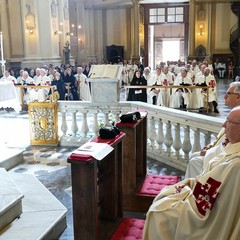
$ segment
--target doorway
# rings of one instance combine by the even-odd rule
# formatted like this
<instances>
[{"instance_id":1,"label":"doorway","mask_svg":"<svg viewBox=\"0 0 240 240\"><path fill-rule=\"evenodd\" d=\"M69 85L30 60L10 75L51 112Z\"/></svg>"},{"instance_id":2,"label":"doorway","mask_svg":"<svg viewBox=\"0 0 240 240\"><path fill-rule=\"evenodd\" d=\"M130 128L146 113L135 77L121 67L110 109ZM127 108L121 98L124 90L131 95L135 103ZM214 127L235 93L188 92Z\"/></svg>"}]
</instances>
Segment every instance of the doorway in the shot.
<instances>
[{"instance_id":1,"label":"doorway","mask_svg":"<svg viewBox=\"0 0 240 240\"><path fill-rule=\"evenodd\" d=\"M171 61L175 61L179 59L180 59L180 40L178 39L165 39L167 40L163 40L163 56L162 58L163 62ZM171 51L169 50L172 49Z\"/></svg>"},{"instance_id":2,"label":"doorway","mask_svg":"<svg viewBox=\"0 0 240 240\"><path fill-rule=\"evenodd\" d=\"M150 66L152 70L153 69L162 62L171 61L179 61L177 60L185 61L187 60L188 46L188 37L189 15L189 5L184 3L177 6L174 4L167 4L145 5L144 8L144 27L144 35L146 36L144 44L144 50L145 54L144 57L146 66Z\"/></svg>"},{"instance_id":3,"label":"doorway","mask_svg":"<svg viewBox=\"0 0 240 240\"><path fill-rule=\"evenodd\" d=\"M148 58L149 66L153 69L162 62L171 61L175 61L180 60L184 61L184 50L185 46L184 37L184 24L160 24L158 25L149 25L148 50L149 48L148 54Z\"/></svg>"}]
</instances>

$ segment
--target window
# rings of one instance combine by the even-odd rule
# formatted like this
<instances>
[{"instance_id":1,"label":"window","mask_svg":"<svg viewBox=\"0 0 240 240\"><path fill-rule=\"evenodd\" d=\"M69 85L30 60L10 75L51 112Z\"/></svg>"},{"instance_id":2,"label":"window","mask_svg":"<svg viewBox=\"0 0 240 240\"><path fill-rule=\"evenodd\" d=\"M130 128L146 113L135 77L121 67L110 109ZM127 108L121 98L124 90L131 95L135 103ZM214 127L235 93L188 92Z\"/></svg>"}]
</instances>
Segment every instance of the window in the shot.
<instances>
[{"instance_id":1,"label":"window","mask_svg":"<svg viewBox=\"0 0 240 240\"><path fill-rule=\"evenodd\" d=\"M149 22L152 23L164 23L165 21L165 8L153 8L155 9L150 9L149 16L150 16L149 18Z\"/></svg>"},{"instance_id":2,"label":"window","mask_svg":"<svg viewBox=\"0 0 240 240\"><path fill-rule=\"evenodd\" d=\"M182 7L166 7L164 8L153 8L149 9L149 23L162 23L169 22L167 23L183 22L184 20L184 8Z\"/></svg>"}]
</instances>

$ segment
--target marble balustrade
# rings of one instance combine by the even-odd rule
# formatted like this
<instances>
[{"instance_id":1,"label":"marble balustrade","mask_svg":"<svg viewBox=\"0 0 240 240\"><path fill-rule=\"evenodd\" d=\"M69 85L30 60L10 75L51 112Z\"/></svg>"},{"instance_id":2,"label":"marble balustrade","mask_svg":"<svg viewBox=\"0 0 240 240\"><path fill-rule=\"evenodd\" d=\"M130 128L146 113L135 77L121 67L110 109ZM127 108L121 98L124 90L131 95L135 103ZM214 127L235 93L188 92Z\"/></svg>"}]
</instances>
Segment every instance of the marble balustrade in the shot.
<instances>
[{"instance_id":1,"label":"marble balustrade","mask_svg":"<svg viewBox=\"0 0 240 240\"><path fill-rule=\"evenodd\" d=\"M58 101L58 120L59 134L60 138L59 143L62 146L79 146L88 141L92 138L97 136L100 126L113 122L118 122L121 115L130 111L145 110L148 112L148 127L147 131L148 135L147 153L148 157L152 158L183 171L185 171L189 158L192 152L199 151L205 145L211 142L215 137L221 128L224 121L225 120L200 114L151 105L140 102L128 102L124 101L117 103L96 103L81 101Z\"/></svg>"}]
</instances>

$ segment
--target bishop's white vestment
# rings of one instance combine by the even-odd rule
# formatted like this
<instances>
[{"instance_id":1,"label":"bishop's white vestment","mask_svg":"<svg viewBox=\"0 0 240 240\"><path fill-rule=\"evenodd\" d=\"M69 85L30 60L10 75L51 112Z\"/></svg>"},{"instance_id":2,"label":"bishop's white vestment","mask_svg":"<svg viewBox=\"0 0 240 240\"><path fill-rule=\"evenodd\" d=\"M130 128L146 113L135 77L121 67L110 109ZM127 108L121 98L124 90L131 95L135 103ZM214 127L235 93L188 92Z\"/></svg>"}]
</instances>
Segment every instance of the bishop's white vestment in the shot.
<instances>
[{"instance_id":1,"label":"bishop's white vestment","mask_svg":"<svg viewBox=\"0 0 240 240\"><path fill-rule=\"evenodd\" d=\"M237 240L240 236L240 190L239 186L240 178L240 143L231 144L229 143L220 154L211 160L203 173L195 178L186 179L174 185L163 188L159 195L155 198L153 203L150 207L147 216L144 227L143 240L185 240L189 239L200 240L210 240L214 239L223 240ZM177 194L175 186L184 185L186 186Z\"/></svg>"}]
</instances>

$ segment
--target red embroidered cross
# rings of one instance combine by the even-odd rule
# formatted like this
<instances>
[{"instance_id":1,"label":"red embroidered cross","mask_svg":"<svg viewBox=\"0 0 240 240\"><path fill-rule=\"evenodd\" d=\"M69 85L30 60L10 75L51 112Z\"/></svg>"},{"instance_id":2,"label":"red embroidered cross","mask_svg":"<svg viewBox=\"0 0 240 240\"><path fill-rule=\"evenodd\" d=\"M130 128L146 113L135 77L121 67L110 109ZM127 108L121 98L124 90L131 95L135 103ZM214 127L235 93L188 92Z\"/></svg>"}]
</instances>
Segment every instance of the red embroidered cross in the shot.
<instances>
[{"instance_id":1,"label":"red embroidered cross","mask_svg":"<svg viewBox=\"0 0 240 240\"><path fill-rule=\"evenodd\" d=\"M163 85L167 86L168 81L166 80L168 79L164 79L163 84Z\"/></svg>"},{"instance_id":2,"label":"red embroidered cross","mask_svg":"<svg viewBox=\"0 0 240 240\"><path fill-rule=\"evenodd\" d=\"M210 80L209 82L209 86L212 88L216 87L214 86L216 85L214 80Z\"/></svg>"},{"instance_id":3,"label":"red embroidered cross","mask_svg":"<svg viewBox=\"0 0 240 240\"><path fill-rule=\"evenodd\" d=\"M210 177L207 181L206 184L202 184L199 182L198 181L194 189L193 194L195 196L196 200L195 200L199 213L205 216L206 214L207 209L209 209L211 210L216 200L218 193L217 191L221 184L221 182L217 181L214 179Z\"/></svg>"}]
</instances>

